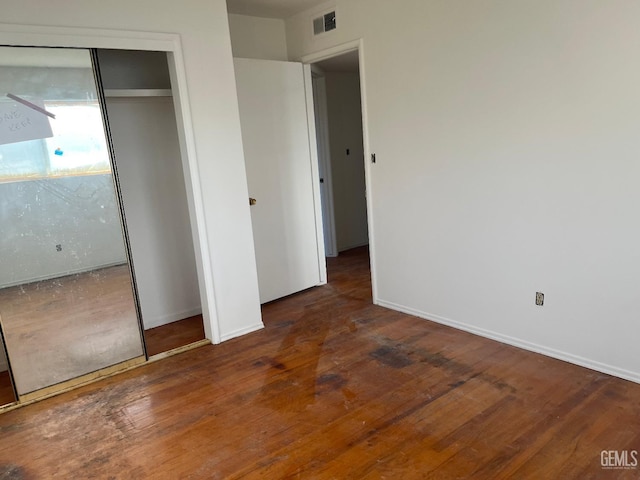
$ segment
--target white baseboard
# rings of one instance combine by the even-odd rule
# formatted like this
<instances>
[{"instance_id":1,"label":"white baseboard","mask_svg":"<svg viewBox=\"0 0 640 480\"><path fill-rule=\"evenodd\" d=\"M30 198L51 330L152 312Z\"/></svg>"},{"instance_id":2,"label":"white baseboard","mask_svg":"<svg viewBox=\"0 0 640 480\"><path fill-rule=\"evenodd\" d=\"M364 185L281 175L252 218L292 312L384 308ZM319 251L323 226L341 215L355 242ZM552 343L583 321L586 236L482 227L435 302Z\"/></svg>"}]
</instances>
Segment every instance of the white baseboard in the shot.
<instances>
[{"instance_id":1,"label":"white baseboard","mask_svg":"<svg viewBox=\"0 0 640 480\"><path fill-rule=\"evenodd\" d=\"M180 320L201 314L202 312L201 305L193 308L184 310L178 312L174 312L159 316L147 318L144 314L143 310L143 323L145 330L146 330L164 325Z\"/></svg>"},{"instance_id":2,"label":"white baseboard","mask_svg":"<svg viewBox=\"0 0 640 480\"><path fill-rule=\"evenodd\" d=\"M510 345L557 359L596 371L617 377L637 383L640 383L640 373L631 371L585 358L509 336L443 317L437 315L431 314L383 300L377 299L376 304L383 307L398 311L461 330Z\"/></svg>"},{"instance_id":3,"label":"white baseboard","mask_svg":"<svg viewBox=\"0 0 640 480\"><path fill-rule=\"evenodd\" d=\"M221 335L221 342L222 342L250 333L260 330L264 328L263 322L259 322L261 323L247 327L230 332Z\"/></svg>"}]
</instances>

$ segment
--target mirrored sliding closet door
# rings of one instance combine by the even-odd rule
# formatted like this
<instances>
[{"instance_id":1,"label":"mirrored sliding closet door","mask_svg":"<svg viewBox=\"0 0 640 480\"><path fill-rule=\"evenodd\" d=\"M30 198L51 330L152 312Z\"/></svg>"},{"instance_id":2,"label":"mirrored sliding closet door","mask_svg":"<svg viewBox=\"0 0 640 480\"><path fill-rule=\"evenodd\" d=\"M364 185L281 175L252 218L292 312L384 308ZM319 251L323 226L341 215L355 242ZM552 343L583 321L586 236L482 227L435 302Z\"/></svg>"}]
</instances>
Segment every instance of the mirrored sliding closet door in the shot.
<instances>
[{"instance_id":1,"label":"mirrored sliding closet door","mask_svg":"<svg viewBox=\"0 0 640 480\"><path fill-rule=\"evenodd\" d=\"M79 49L0 47L0 318L8 360L17 395L37 395L45 389L124 362L144 361L144 354L121 213L90 51Z\"/></svg>"}]
</instances>

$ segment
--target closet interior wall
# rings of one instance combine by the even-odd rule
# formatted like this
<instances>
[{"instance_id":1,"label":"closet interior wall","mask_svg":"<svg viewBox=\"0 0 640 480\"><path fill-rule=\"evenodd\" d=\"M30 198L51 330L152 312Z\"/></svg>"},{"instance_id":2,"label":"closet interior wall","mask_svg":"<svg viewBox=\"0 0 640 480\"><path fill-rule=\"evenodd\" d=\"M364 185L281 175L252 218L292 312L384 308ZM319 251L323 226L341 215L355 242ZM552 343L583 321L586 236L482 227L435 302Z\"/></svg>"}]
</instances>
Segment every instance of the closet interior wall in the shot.
<instances>
[{"instance_id":1,"label":"closet interior wall","mask_svg":"<svg viewBox=\"0 0 640 480\"><path fill-rule=\"evenodd\" d=\"M123 202L144 328L146 330L199 314L201 310L196 265L178 137L166 53L117 50L98 50L98 61L106 102L106 108Z\"/></svg>"}]
</instances>

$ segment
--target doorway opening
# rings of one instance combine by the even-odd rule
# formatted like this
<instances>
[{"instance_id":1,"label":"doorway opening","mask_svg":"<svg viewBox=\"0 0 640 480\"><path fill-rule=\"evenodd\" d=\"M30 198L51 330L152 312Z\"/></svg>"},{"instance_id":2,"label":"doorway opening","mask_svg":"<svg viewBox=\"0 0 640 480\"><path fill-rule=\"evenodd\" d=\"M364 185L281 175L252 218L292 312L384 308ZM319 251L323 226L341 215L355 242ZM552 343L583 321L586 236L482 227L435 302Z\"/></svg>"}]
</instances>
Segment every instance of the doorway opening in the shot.
<instances>
[{"instance_id":1,"label":"doorway opening","mask_svg":"<svg viewBox=\"0 0 640 480\"><path fill-rule=\"evenodd\" d=\"M331 257L347 255L361 258L365 254L369 261L369 233L363 128L362 103L359 53L357 49L342 53L311 63L319 165L321 201L324 230L325 251L331 265ZM329 268L329 278L333 269Z\"/></svg>"}]
</instances>

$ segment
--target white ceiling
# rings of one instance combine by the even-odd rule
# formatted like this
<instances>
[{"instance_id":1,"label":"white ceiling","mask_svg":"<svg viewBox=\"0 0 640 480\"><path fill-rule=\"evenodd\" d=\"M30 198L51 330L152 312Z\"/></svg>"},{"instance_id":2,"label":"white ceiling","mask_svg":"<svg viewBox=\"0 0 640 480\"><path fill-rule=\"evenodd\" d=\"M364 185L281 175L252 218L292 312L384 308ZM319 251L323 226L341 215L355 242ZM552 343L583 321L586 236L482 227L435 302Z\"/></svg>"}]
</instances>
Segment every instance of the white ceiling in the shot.
<instances>
[{"instance_id":1,"label":"white ceiling","mask_svg":"<svg viewBox=\"0 0 640 480\"><path fill-rule=\"evenodd\" d=\"M318 4L322 3L322 0L227 0L227 7L229 13L262 17L284 19L301 12Z\"/></svg>"},{"instance_id":2,"label":"white ceiling","mask_svg":"<svg viewBox=\"0 0 640 480\"><path fill-rule=\"evenodd\" d=\"M284 19L320 4L325 0L227 0L227 4L228 12L234 14L255 16L260 17ZM355 51L316 63L321 69L327 72L350 72L354 73L358 72L358 52Z\"/></svg>"}]
</instances>

